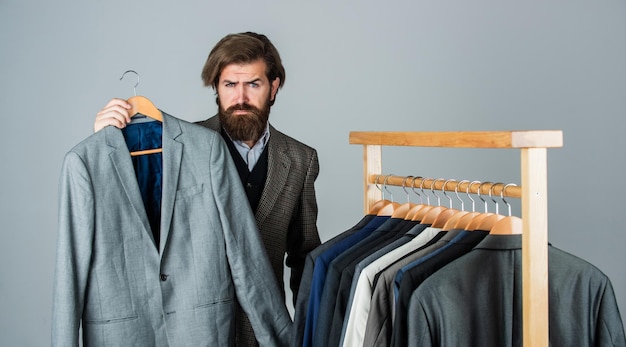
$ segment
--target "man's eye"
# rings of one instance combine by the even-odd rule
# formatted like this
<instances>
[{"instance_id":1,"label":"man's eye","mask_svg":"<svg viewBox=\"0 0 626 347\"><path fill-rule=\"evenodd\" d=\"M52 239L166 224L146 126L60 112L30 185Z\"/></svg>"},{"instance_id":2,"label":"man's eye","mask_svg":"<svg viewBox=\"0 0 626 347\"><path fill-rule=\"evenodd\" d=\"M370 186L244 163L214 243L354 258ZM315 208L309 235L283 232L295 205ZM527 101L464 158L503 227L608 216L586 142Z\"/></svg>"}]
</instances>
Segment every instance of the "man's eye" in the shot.
<instances>
[{"instance_id":1,"label":"man's eye","mask_svg":"<svg viewBox=\"0 0 626 347\"><path fill-rule=\"evenodd\" d=\"M260 85L256 84L258 83L253 82L249 83L250 88L251 87L256 88Z\"/></svg>"},{"instance_id":2,"label":"man's eye","mask_svg":"<svg viewBox=\"0 0 626 347\"><path fill-rule=\"evenodd\" d=\"M225 86L228 87L233 87L234 85L234 83L226 83Z\"/></svg>"}]
</instances>

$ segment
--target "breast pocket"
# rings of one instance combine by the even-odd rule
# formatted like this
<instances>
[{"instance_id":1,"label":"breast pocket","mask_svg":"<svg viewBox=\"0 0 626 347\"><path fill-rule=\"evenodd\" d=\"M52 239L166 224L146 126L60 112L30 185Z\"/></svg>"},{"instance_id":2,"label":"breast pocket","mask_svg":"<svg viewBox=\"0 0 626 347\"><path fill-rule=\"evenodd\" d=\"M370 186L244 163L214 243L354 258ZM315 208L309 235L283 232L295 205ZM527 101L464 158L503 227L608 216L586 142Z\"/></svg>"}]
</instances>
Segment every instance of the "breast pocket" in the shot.
<instances>
[{"instance_id":1,"label":"breast pocket","mask_svg":"<svg viewBox=\"0 0 626 347\"><path fill-rule=\"evenodd\" d=\"M182 199L186 199L202 193L203 193L204 189L204 184L198 184L198 185L187 187L181 188L177 190L175 199L178 200Z\"/></svg>"}]
</instances>

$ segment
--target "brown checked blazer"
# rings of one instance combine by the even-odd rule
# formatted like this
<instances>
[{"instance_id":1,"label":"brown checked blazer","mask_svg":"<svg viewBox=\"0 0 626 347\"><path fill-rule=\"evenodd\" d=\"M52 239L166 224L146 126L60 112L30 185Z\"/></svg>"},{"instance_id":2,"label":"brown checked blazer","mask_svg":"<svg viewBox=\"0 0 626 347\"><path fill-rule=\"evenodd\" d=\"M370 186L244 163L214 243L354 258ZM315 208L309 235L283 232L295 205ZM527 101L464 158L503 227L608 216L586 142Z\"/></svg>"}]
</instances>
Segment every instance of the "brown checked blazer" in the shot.
<instances>
[{"instance_id":1,"label":"brown checked blazer","mask_svg":"<svg viewBox=\"0 0 626 347\"><path fill-rule=\"evenodd\" d=\"M270 125L270 138L268 144L268 167L267 178L255 216L259 230L279 286L284 289L283 278L285 262L291 271L290 284L294 302L297 295L306 254L321 244L316 224L318 211L314 187L314 183L319 173L319 164L316 150L280 132ZM218 116L196 123L219 132L221 128ZM248 333L243 332L238 339L240 346L253 345L254 337L251 329L247 329ZM242 339L247 336L250 343L245 343Z\"/></svg>"}]
</instances>

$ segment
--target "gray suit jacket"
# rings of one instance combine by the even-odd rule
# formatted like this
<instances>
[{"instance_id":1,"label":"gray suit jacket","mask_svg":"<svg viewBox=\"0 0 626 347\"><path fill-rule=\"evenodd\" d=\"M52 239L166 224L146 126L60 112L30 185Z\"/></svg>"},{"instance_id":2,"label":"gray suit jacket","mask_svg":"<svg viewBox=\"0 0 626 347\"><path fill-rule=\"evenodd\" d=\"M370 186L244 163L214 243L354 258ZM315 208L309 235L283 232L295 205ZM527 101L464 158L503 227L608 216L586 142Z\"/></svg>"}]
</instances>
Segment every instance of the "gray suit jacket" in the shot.
<instances>
[{"instance_id":1,"label":"gray suit jacket","mask_svg":"<svg viewBox=\"0 0 626 347\"><path fill-rule=\"evenodd\" d=\"M472 251L453 261L428 277L411 295L408 313L408 335L401 345L406 346L479 346L483 347L522 346L522 280L521 257L522 235L487 235ZM626 346L624 329L613 289L609 278L591 263L549 245L548 256L549 345L569 347L616 346Z\"/></svg>"},{"instance_id":2,"label":"gray suit jacket","mask_svg":"<svg viewBox=\"0 0 626 347\"><path fill-rule=\"evenodd\" d=\"M306 255L320 244L320 240L316 224L318 211L315 193L314 184L319 172L319 165L316 150L280 132L270 125L270 138L268 146L268 167L267 178L258 207L255 213L258 226L279 284L283 285L283 278L285 257L287 253L286 263L291 269L290 287L295 301L303 271ZM197 124L218 131L222 130L218 117L214 116Z\"/></svg>"},{"instance_id":3,"label":"gray suit jacket","mask_svg":"<svg viewBox=\"0 0 626 347\"><path fill-rule=\"evenodd\" d=\"M228 346L233 344L235 301L239 302L246 312L262 345L273 346L288 345L291 326L290 317L281 299L280 290L269 274L271 269L259 236L253 214L245 206L246 197L226 145L217 133L164 114L161 231L161 240L157 250L148 221L127 146L119 129L108 127L90 136L67 153L63 165L59 189L59 227L53 307L52 346L77 346L81 322L84 346Z\"/></svg>"}]
</instances>

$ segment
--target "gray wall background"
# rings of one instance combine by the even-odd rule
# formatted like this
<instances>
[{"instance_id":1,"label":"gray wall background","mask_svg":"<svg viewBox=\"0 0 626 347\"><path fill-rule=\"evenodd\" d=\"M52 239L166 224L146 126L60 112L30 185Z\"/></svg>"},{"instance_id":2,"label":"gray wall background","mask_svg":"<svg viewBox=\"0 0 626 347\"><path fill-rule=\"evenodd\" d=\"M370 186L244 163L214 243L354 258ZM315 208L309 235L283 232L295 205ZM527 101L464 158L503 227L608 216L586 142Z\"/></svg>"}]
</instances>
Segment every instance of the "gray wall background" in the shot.
<instances>
[{"instance_id":1,"label":"gray wall background","mask_svg":"<svg viewBox=\"0 0 626 347\"><path fill-rule=\"evenodd\" d=\"M271 121L277 128L318 149L322 169L317 184L320 232L324 241L348 228L362 216L362 148L347 143L350 130L429 131L478 130L564 130L564 148L548 150L549 190L549 238L552 244L593 263L611 278L623 314L626 310L626 277L624 271L626 168L624 164L626 92L626 1L506 1L484 0L462 1L156 1L0 0L0 102L3 120L0 129L0 231L0 346L41 346L49 344L51 300L56 237L57 185L63 154L91 133L95 113L112 97L132 97L133 78L118 80L125 70L134 69L142 75L138 91L168 113L191 122L209 117L216 111L213 92L203 87L199 75L209 50L224 34L251 30L267 34L279 48L287 70L286 84L272 110ZM520 183L518 150L421 149L391 148L383 150L385 173ZM403 191L391 188L395 201L407 201Z\"/></svg>"}]
</instances>

